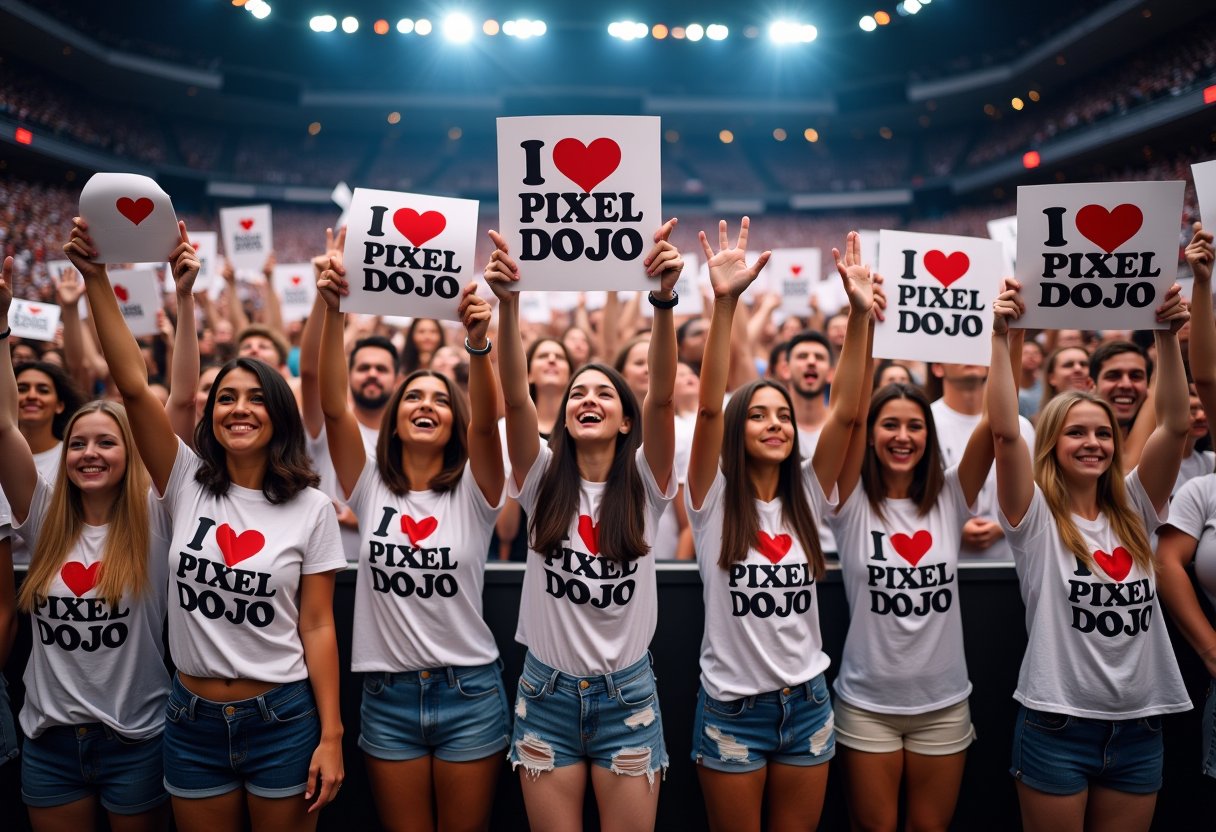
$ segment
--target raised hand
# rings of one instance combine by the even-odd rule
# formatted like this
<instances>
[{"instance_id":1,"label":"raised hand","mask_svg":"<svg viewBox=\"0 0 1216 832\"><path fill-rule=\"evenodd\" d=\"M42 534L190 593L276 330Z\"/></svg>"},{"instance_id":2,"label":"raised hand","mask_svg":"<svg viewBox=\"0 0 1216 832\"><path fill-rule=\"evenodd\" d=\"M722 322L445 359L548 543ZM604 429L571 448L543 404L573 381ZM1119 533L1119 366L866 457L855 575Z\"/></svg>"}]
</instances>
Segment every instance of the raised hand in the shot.
<instances>
[{"instance_id":1,"label":"raised hand","mask_svg":"<svg viewBox=\"0 0 1216 832\"><path fill-rule=\"evenodd\" d=\"M0 318L7 319L7 315L13 299L13 280L14 260L11 255L4 258L2 269L0 273ZM7 345L3 347L7 349Z\"/></svg>"},{"instance_id":2,"label":"raised hand","mask_svg":"<svg viewBox=\"0 0 1216 832\"><path fill-rule=\"evenodd\" d=\"M1020 293L1021 283L1012 278L1005 278L1003 285L1003 289L993 304L993 334L1002 337L1008 334L1010 327L1010 322L1019 319L1025 311L1025 304Z\"/></svg>"},{"instance_id":3,"label":"raised hand","mask_svg":"<svg viewBox=\"0 0 1216 832\"><path fill-rule=\"evenodd\" d=\"M770 251L763 252L750 267L746 263L746 248L750 223L749 217L744 216L742 220L739 235L733 247L729 244L726 220L719 222L719 249L716 254L709 244L706 234L702 231L699 236L707 261L712 289L716 298L739 298L755 279L767 263L771 255Z\"/></svg>"},{"instance_id":4,"label":"raised hand","mask_svg":"<svg viewBox=\"0 0 1216 832\"><path fill-rule=\"evenodd\" d=\"M341 250L330 250L324 264L321 268L317 285L318 292L329 308L336 311L340 309L341 297L349 295L349 286L346 277ZM314 268L318 265L314 257ZM341 237L346 233L344 228Z\"/></svg>"},{"instance_id":5,"label":"raised hand","mask_svg":"<svg viewBox=\"0 0 1216 832\"><path fill-rule=\"evenodd\" d=\"M669 242L670 235L679 221L673 217L655 232L654 239L655 245L644 260L648 276L660 278L660 292L667 297L673 291L681 273L684 264L679 252L674 245Z\"/></svg>"},{"instance_id":6,"label":"raised hand","mask_svg":"<svg viewBox=\"0 0 1216 832\"><path fill-rule=\"evenodd\" d=\"M73 268L64 268L58 276L51 275L55 290L56 300L61 309L76 305L85 292L85 285L78 272Z\"/></svg>"},{"instance_id":7,"label":"raised hand","mask_svg":"<svg viewBox=\"0 0 1216 832\"><path fill-rule=\"evenodd\" d=\"M236 274L235 269L226 256L225 258L221 273L223 280L229 285L230 289L235 286Z\"/></svg>"},{"instance_id":8,"label":"raised hand","mask_svg":"<svg viewBox=\"0 0 1216 832\"><path fill-rule=\"evenodd\" d=\"M491 317L491 309L487 300L478 296L476 282L471 282L463 288L458 313L466 330L468 343L476 349L480 349L485 345Z\"/></svg>"},{"instance_id":9,"label":"raised hand","mask_svg":"<svg viewBox=\"0 0 1216 832\"><path fill-rule=\"evenodd\" d=\"M346 228L344 225L335 236L333 228L326 228L326 237L325 254L314 256L311 261L314 269L315 278L319 281L322 272L329 266L330 258L335 254L341 255L344 249L346 234Z\"/></svg>"},{"instance_id":10,"label":"raised hand","mask_svg":"<svg viewBox=\"0 0 1216 832\"><path fill-rule=\"evenodd\" d=\"M75 217L73 221L73 226L69 242L63 246L63 251L86 281L93 279L107 279L105 264L94 263L91 258L99 255L88 232L88 225L81 217Z\"/></svg>"},{"instance_id":11,"label":"raised hand","mask_svg":"<svg viewBox=\"0 0 1216 832\"><path fill-rule=\"evenodd\" d=\"M1156 308L1156 320L1160 322L1168 322L1170 332L1177 333L1190 319L1190 311L1181 294L1181 286L1175 282L1168 290L1161 304Z\"/></svg>"},{"instance_id":12,"label":"raised hand","mask_svg":"<svg viewBox=\"0 0 1216 832\"><path fill-rule=\"evenodd\" d=\"M845 252L843 257L838 249L833 248L832 254L845 291L848 297L851 310L860 313L868 313L875 307L875 278L867 264L862 263L860 236L858 232L852 231L847 234ZM883 304L885 308L885 295Z\"/></svg>"},{"instance_id":13,"label":"raised hand","mask_svg":"<svg viewBox=\"0 0 1216 832\"><path fill-rule=\"evenodd\" d=\"M1205 231L1201 223L1197 222L1192 225L1195 233L1191 241L1186 248L1185 255L1197 285L1210 285L1212 274L1214 255L1212 232Z\"/></svg>"},{"instance_id":14,"label":"raised hand","mask_svg":"<svg viewBox=\"0 0 1216 832\"><path fill-rule=\"evenodd\" d=\"M175 283L177 295L181 297L192 296L193 288L201 267L201 263L190 239L184 221L178 221L180 242L170 256L168 260Z\"/></svg>"},{"instance_id":15,"label":"raised hand","mask_svg":"<svg viewBox=\"0 0 1216 832\"><path fill-rule=\"evenodd\" d=\"M277 263L276 254L272 250L263 265L262 271L268 285L273 281L273 273Z\"/></svg>"},{"instance_id":16,"label":"raised hand","mask_svg":"<svg viewBox=\"0 0 1216 832\"><path fill-rule=\"evenodd\" d=\"M495 250L492 254L483 274L494 295L501 301L510 301L519 293L515 286L519 279L520 275L518 267L514 260L509 256L507 242L497 231L491 230L489 235L495 246Z\"/></svg>"}]
</instances>

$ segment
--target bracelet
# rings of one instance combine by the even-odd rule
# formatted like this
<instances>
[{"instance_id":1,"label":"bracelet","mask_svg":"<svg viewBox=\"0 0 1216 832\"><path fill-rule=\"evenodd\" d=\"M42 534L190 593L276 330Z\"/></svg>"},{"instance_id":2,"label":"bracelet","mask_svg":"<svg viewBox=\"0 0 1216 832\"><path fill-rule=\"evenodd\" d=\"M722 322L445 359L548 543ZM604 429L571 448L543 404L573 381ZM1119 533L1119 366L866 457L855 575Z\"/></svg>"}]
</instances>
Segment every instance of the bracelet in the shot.
<instances>
[{"instance_id":1,"label":"bracelet","mask_svg":"<svg viewBox=\"0 0 1216 832\"><path fill-rule=\"evenodd\" d=\"M477 349L471 346L466 335L464 342L465 349L470 355L481 356L489 354L492 348L492 340L488 338L485 348Z\"/></svg>"},{"instance_id":2,"label":"bracelet","mask_svg":"<svg viewBox=\"0 0 1216 832\"><path fill-rule=\"evenodd\" d=\"M671 298L667 300L661 300L656 297L653 291L648 293L648 299L650 304L657 309L669 310L674 308L679 303L679 297L677 292L673 288Z\"/></svg>"},{"instance_id":3,"label":"bracelet","mask_svg":"<svg viewBox=\"0 0 1216 832\"><path fill-rule=\"evenodd\" d=\"M4 330L0 335L0 340L7 339L11 334L11 327Z\"/></svg>"}]
</instances>

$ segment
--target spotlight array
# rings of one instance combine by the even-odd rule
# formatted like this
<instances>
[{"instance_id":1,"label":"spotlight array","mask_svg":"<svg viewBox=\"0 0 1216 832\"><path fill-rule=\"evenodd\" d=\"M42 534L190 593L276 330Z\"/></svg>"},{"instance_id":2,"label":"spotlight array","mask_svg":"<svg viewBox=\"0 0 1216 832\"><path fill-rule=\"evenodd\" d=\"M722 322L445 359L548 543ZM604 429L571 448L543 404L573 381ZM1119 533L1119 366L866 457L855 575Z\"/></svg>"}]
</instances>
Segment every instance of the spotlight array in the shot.
<instances>
[{"instance_id":1,"label":"spotlight array","mask_svg":"<svg viewBox=\"0 0 1216 832\"><path fill-rule=\"evenodd\" d=\"M892 22L892 18L889 12L881 9L861 17L858 24L861 29L866 32L873 32L882 26L886 26ZM895 5L895 10L898 16L903 17L914 16L931 4L932 0L901 0Z\"/></svg>"},{"instance_id":2,"label":"spotlight array","mask_svg":"<svg viewBox=\"0 0 1216 832\"><path fill-rule=\"evenodd\" d=\"M272 8L265 0L247 0L243 5L244 9L250 13L254 17L260 20L266 18L271 14Z\"/></svg>"},{"instance_id":3,"label":"spotlight array","mask_svg":"<svg viewBox=\"0 0 1216 832\"><path fill-rule=\"evenodd\" d=\"M777 44L783 45L787 44L808 43L814 41L818 35L818 29L813 25L783 20L776 20L769 25L768 33L770 40Z\"/></svg>"},{"instance_id":4,"label":"spotlight array","mask_svg":"<svg viewBox=\"0 0 1216 832\"><path fill-rule=\"evenodd\" d=\"M670 37L677 40L685 40L696 42L706 39L713 41L724 41L730 34L729 27L720 23L713 23L706 25L696 22L681 26L662 23L648 24L629 20L613 21L608 26L608 35L626 41L638 40L649 36L657 40L664 40Z\"/></svg>"}]
</instances>

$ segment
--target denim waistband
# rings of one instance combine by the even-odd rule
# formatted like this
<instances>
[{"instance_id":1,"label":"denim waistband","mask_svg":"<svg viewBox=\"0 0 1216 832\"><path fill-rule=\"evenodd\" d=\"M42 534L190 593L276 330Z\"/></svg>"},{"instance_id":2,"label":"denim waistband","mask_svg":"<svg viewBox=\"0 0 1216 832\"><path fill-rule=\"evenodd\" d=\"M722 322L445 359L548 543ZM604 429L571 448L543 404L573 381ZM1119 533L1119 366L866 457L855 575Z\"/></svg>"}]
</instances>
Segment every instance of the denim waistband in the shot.
<instances>
[{"instance_id":1,"label":"denim waistband","mask_svg":"<svg viewBox=\"0 0 1216 832\"><path fill-rule=\"evenodd\" d=\"M568 674L551 667L538 659L530 650L525 656L524 671L546 679L545 686L546 690L551 693L557 690L562 690L584 694L594 694L603 693L614 697L618 688L628 683L642 673L648 673L654 661L649 651L640 659L627 667L607 674L582 676Z\"/></svg>"},{"instance_id":2,"label":"denim waistband","mask_svg":"<svg viewBox=\"0 0 1216 832\"><path fill-rule=\"evenodd\" d=\"M103 734L107 740L121 739L130 743L130 739L106 724L98 722L92 722L69 725L55 725L47 727L39 736L58 735L70 735L82 740L92 735ZM153 733L153 737L158 735Z\"/></svg>"},{"instance_id":3,"label":"denim waistband","mask_svg":"<svg viewBox=\"0 0 1216 832\"><path fill-rule=\"evenodd\" d=\"M199 717L226 719L236 719L256 715L265 720L269 720L271 710L302 695L308 695L311 689L308 680L301 680L277 686L258 696L249 699L220 702L205 699L193 693L181 683L176 673L173 678L171 695L183 703L187 713L191 719Z\"/></svg>"},{"instance_id":4,"label":"denim waistband","mask_svg":"<svg viewBox=\"0 0 1216 832\"><path fill-rule=\"evenodd\" d=\"M803 700L810 701L814 699L813 686L816 680L821 677L817 676L802 683L784 687L779 690L743 697L746 707L751 708L758 704L780 704L794 700Z\"/></svg>"},{"instance_id":5,"label":"denim waistband","mask_svg":"<svg viewBox=\"0 0 1216 832\"><path fill-rule=\"evenodd\" d=\"M448 666L396 672L386 671L376 671L365 673L363 677L371 679L382 679L385 686L391 686L398 683L420 685L434 684L445 680L449 687L454 687L458 678L490 670L501 670L503 666L501 658L490 664L475 666Z\"/></svg>"}]
</instances>

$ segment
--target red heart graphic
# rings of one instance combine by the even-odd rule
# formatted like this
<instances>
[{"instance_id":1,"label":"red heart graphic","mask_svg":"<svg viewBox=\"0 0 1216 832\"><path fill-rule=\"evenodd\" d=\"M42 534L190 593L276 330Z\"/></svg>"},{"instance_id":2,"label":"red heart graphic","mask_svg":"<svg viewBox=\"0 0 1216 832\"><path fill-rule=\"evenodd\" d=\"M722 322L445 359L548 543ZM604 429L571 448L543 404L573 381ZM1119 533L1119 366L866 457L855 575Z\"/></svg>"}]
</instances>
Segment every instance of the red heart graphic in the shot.
<instances>
[{"instance_id":1,"label":"red heart graphic","mask_svg":"<svg viewBox=\"0 0 1216 832\"><path fill-rule=\"evenodd\" d=\"M125 303L129 297L129 293L125 286L116 283L113 287L114 292L116 296L120 301Z\"/></svg>"},{"instance_id":2,"label":"red heart graphic","mask_svg":"<svg viewBox=\"0 0 1216 832\"><path fill-rule=\"evenodd\" d=\"M246 218L239 221L240 226L246 231L250 230L254 224L254 219L250 218Z\"/></svg>"},{"instance_id":3,"label":"red heart graphic","mask_svg":"<svg viewBox=\"0 0 1216 832\"><path fill-rule=\"evenodd\" d=\"M442 213L435 211L427 211L421 215L412 208L403 208L396 211L393 216L393 222L398 231L415 246L419 248L442 232L446 226L446 218Z\"/></svg>"},{"instance_id":4,"label":"red heart graphic","mask_svg":"<svg viewBox=\"0 0 1216 832\"><path fill-rule=\"evenodd\" d=\"M791 273L795 276L798 276L802 270L803 267L800 265L791 265L790 268Z\"/></svg>"},{"instance_id":5,"label":"red heart graphic","mask_svg":"<svg viewBox=\"0 0 1216 832\"><path fill-rule=\"evenodd\" d=\"M128 197L121 197L115 203L117 211L132 223L137 226L154 211L154 203L150 198L144 197L134 200Z\"/></svg>"},{"instance_id":6,"label":"red heart graphic","mask_svg":"<svg viewBox=\"0 0 1216 832\"><path fill-rule=\"evenodd\" d=\"M963 252L954 252L948 255L939 250L927 251L924 257L925 268L946 288L965 275L970 265L969 256Z\"/></svg>"},{"instance_id":7,"label":"red heart graphic","mask_svg":"<svg viewBox=\"0 0 1216 832\"><path fill-rule=\"evenodd\" d=\"M1109 211L1101 205L1094 204L1086 205L1077 212L1075 223L1078 231L1104 251L1109 254L1133 237L1143 225L1143 213L1137 205L1124 203Z\"/></svg>"},{"instance_id":8,"label":"red heart graphic","mask_svg":"<svg viewBox=\"0 0 1216 832\"><path fill-rule=\"evenodd\" d=\"M599 555L598 526L589 515L579 515L578 532L587 548L592 555Z\"/></svg>"},{"instance_id":9,"label":"red heart graphic","mask_svg":"<svg viewBox=\"0 0 1216 832\"><path fill-rule=\"evenodd\" d=\"M200 248L200 243L195 241L192 245L193 249L197 252Z\"/></svg>"},{"instance_id":10,"label":"red heart graphic","mask_svg":"<svg viewBox=\"0 0 1216 832\"><path fill-rule=\"evenodd\" d=\"M401 515L401 531L408 536L415 547L419 546L421 541L430 535L437 527L437 521L432 515L417 521L407 515Z\"/></svg>"},{"instance_id":11,"label":"red heart graphic","mask_svg":"<svg viewBox=\"0 0 1216 832\"><path fill-rule=\"evenodd\" d=\"M896 552L914 567L930 549L933 542L930 532L926 530L919 530L910 536L898 533L891 536L891 543Z\"/></svg>"},{"instance_id":12,"label":"red heart graphic","mask_svg":"<svg viewBox=\"0 0 1216 832\"><path fill-rule=\"evenodd\" d=\"M1116 581L1123 581L1129 573L1133 564L1133 559L1129 552L1122 547L1116 547L1110 555L1100 549L1093 553L1094 562L1110 577Z\"/></svg>"},{"instance_id":13,"label":"red heart graphic","mask_svg":"<svg viewBox=\"0 0 1216 832\"><path fill-rule=\"evenodd\" d=\"M290 278L290 282L294 285L300 285L302 281L302 278L298 276L294 276Z\"/></svg>"},{"instance_id":14,"label":"red heart graphic","mask_svg":"<svg viewBox=\"0 0 1216 832\"><path fill-rule=\"evenodd\" d=\"M757 552L774 564L782 560L789 551L792 544L792 537L787 534L780 534L772 536L763 531L758 531Z\"/></svg>"},{"instance_id":15,"label":"red heart graphic","mask_svg":"<svg viewBox=\"0 0 1216 832\"><path fill-rule=\"evenodd\" d=\"M258 553L265 545L264 535L259 531L252 529L237 534L226 522L218 527L216 533L216 539L227 565L232 567Z\"/></svg>"},{"instance_id":16,"label":"red heart graphic","mask_svg":"<svg viewBox=\"0 0 1216 832\"><path fill-rule=\"evenodd\" d=\"M41 311L41 307L35 306L28 306L27 309L28 312L33 315L39 315Z\"/></svg>"},{"instance_id":17,"label":"red heart graphic","mask_svg":"<svg viewBox=\"0 0 1216 832\"><path fill-rule=\"evenodd\" d=\"M593 141L589 146L574 138L565 138L557 143L553 152L553 161L558 170L583 190L588 193L616 170L621 160L621 150L619 145L611 139L601 137Z\"/></svg>"},{"instance_id":18,"label":"red heart graphic","mask_svg":"<svg viewBox=\"0 0 1216 832\"><path fill-rule=\"evenodd\" d=\"M61 578L76 597L81 597L95 586L100 577L102 562L97 562L86 568L81 562L72 561L65 564L61 570Z\"/></svg>"}]
</instances>

